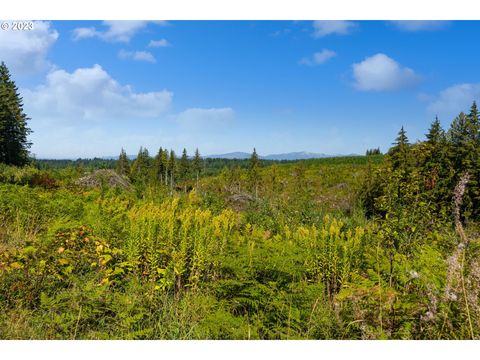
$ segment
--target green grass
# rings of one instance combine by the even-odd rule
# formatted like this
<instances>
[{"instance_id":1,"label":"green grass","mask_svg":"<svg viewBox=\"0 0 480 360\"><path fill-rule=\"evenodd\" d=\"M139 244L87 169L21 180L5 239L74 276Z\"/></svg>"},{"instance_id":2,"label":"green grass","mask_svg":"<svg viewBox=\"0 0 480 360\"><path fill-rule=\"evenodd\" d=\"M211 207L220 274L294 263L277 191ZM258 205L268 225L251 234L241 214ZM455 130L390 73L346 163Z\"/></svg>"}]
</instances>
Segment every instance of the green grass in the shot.
<instances>
[{"instance_id":1,"label":"green grass","mask_svg":"<svg viewBox=\"0 0 480 360\"><path fill-rule=\"evenodd\" d=\"M317 159L263 166L257 199L240 204L231 200L232 194L252 194L245 169L234 177L227 171L202 178L198 189L188 194L155 185L130 190L77 188L73 183L81 174L73 168L46 170L58 187L46 188L29 182L30 170L2 167L0 190L0 339L343 339L382 338L401 339L468 338L471 334L467 326L462 294L458 293L455 302L444 297L446 286L454 290L459 286L457 275L449 273L448 259L454 251L457 238L452 226L442 223L433 231L403 231L411 246L406 250L390 250L387 239L402 223L384 223L364 216L357 198L370 167L380 166L382 156ZM470 298L477 293L476 272L479 252L478 227L473 223L466 231L471 239L464 278ZM475 337L479 334L480 316L472 303L470 317Z\"/></svg>"}]
</instances>

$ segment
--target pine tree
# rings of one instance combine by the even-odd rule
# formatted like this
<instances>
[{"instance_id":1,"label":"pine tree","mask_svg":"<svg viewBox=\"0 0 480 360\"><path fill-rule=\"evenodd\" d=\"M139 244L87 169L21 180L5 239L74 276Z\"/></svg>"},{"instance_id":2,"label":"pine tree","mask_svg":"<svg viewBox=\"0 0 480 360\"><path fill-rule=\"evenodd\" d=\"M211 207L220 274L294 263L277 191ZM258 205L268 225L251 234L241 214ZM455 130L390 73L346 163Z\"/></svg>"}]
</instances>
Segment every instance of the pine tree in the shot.
<instances>
[{"instance_id":1,"label":"pine tree","mask_svg":"<svg viewBox=\"0 0 480 360\"><path fill-rule=\"evenodd\" d=\"M182 154L182 155L179 161L178 168L179 178L184 181L188 179L190 175L190 163L189 161L187 152L185 148L184 147Z\"/></svg>"},{"instance_id":2,"label":"pine tree","mask_svg":"<svg viewBox=\"0 0 480 360\"><path fill-rule=\"evenodd\" d=\"M427 140L425 143L425 152L422 166L427 173L432 171L436 171L440 169L443 165L447 145L445 132L441 126L441 125L439 120L437 116L431 125L427 134L426 135Z\"/></svg>"},{"instance_id":3,"label":"pine tree","mask_svg":"<svg viewBox=\"0 0 480 360\"><path fill-rule=\"evenodd\" d=\"M366 154L366 156L379 155L381 154L380 148L375 148L373 149L367 149Z\"/></svg>"},{"instance_id":4,"label":"pine tree","mask_svg":"<svg viewBox=\"0 0 480 360\"><path fill-rule=\"evenodd\" d=\"M152 173L153 181L162 184L164 175L165 174L166 162L164 162L164 156L163 158L164 151L162 147L160 147L158 152L154 159Z\"/></svg>"},{"instance_id":5,"label":"pine tree","mask_svg":"<svg viewBox=\"0 0 480 360\"><path fill-rule=\"evenodd\" d=\"M470 112L468 116L468 118L472 125L472 129L474 132L474 136L479 136L480 124L480 115L477 106L476 102L474 101L471 107Z\"/></svg>"},{"instance_id":6,"label":"pine tree","mask_svg":"<svg viewBox=\"0 0 480 360\"><path fill-rule=\"evenodd\" d=\"M472 217L480 217L480 117L476 102L474 101L471 107L469 115L467 116L468 120L469 136L468 146L471 152L470 156L471 162L471 168L469 172L471 176L466 196L469 196L472 200Z\"/></svg>"},{"instance_id":7,"label":"pine tree","mask_svg":"<svg viewBox=\"0 0 480 360\"><path fill-rule=\"evenodd\" d=\"M147 179L150 173L151 164L151 160L149 154L148 149L141 147L137 156L131 168L131 176L134 180L141 181L145 182Z\"/></svg>"},{"instance_id":8,"label":"pine tree","mask_svg":"<svg viewBox=\"0 0 480 360\"><path fill-rule=\"evenodd\" d=\"M30 120L23 111L23 104L14 81L10 79L10 74L8 69L3 61L0 65L0 163L4 163L12 165L22 166L29 162L29 149L31 144L26 137L32 132L27 126L27 121Z\"/></svg>"},{"instance_id":9,"label":"pine tree","mask_svg":"<svg viewBox=\"0 0 480 360\"><path fill-rule=\"evenodd\" d=\"M448 145L445 132L441 126L438 116L432 123L426 136L427 141L419 145L422 151L419 155L420 159L421 171L423 175L426 189L432 192L433 201L440 206L445 203L450 201L451 196L448 190L451 174L451 167L447 157Z\"/></svg>"},{"instance_id":10,"label":"pine tree","mask_svg":"<svg viewBox=\"0 0 480 360\"><path fill-rule=\"evenodd\" d=\"M473 145L473 159L474 166L477 170L480 169L480 116L475 100L471 107L470 112L468 116L470 135L469 133L470 141Z\"/></svg>"},{"instance_id":11,"label":"pine tree","mask_svg":"<svg viewBox=\"0 0 480 360\"><path fill-rule=\"evenodd\" d=\"M161 155L161 163L163 168L164 174L165 185L168 185L168 170L169 158L169 154L167 149L164 149Z\"/></svg>"},{"instance_id":12,"label":"pine tree","mask_svg":"<svg viewBox=\"0 0 480 360\"><path fill-rule=\"evenodd\" d=\"M195 152L195 155L192 161L192 170L194 173L196 177L196 186L198 189L199 176L201 172L203 167L202 164L203 161L200 155L198 148L197 148Z\"/></svg>"},{"instance_id":13,"label":"pine tree","mask_svg":"<svg viewBox=\"0 0 480 360\"><path fill-rule=\"evenodd\" d=\"M410 147L409 141L403 126L402 126L394 143L393 144L394 146L389 150L389 154L391 159L393 168L394 170L400 168L404 169L408 168L410 161L409 153Z\"/></svg>"},{"instance_id":14,"label":"pine tree","mask_svg":"<svg viewBox=\"0 0 480 360\"><path fill-rule=\"evenodd\" d=\"M170 152L168 163L168 171L170 178L170 182L171 190L173 191L174 184L176 176L177 171L176 156L174 151L172 149Z\"/></svg>"},{"instance_id":15,"label":"pine tree","mask_svg":"<svg viewBox=\"0 0 480 360\"><path fill-rule=\"evenodd\" d=\"M434 122L432 123L428 133L426 135L427 140L430 144L434 145L438 144L443 141L444 137L445 137L445 133L441 126L439 119L436 117Z\"/></svg>"},{"instance_id":16,"label":"pine tree","mask_svg":"<svg viewBox=\"0 0 480 360\"><path fill-rule=\"evenodd\" d=\"M128 176L130 175L130 166L128 158L124 149L122 148L116 165L116 169L117 173L121 175Z\"/></svg>"},{"instance_id":17,"label":"pine tree","mask_svg":"<svg viewBox=\"0 0 480 360\"><path fill-rule=\"evenodd\" d=\"M408 137L407 136L403 126L402 126L396 139L395 140L394 145L400 147L405 147L409 145Z\"/></svg>"},{"instance_id":18,"label":"pine tree","mask_svg":"<svg viewBox=\"0 0 480 360\"><path fill-rule=\"evenodd\" d=\"M255 193L255 198L258 198L258 187L260 179L260 171L259 173L260 166L260 162L255 148L254 147L249 163L249 180L251 187L254 189Z\"/></svg>"},{"instance_id":19,"label":"pine tree","mask_svg":"<svg viewBox=\"0 0 480 360\"><path fill-rule=\"evenodd\" d=\"M460 175L460 172L471 171L476 165L477 141L476 124L476 120L474 116L468 116L461 112L452 123L448 133L449 140L452 145L452 152L451 154L454 165Z\"/></svg>"}]
</instances>

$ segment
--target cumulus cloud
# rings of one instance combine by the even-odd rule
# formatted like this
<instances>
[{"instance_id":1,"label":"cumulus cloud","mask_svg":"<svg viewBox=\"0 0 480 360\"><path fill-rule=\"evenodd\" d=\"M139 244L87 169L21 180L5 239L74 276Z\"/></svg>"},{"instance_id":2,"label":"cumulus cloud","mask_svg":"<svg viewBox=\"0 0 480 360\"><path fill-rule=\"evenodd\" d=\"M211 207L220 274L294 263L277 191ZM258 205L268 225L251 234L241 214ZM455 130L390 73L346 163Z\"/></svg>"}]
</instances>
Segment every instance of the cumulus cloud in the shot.
<instances>
[{"instance_id":1,"label":"cumulus cloud","mask_svg":"<svg viewBox=\"0 0 480 360\"><path fill-rule=\"evenodd\" d=\"M132 52L121 49L118 55L122 59L131 59L137 61L141 61L153 63L157 63L155 58L150 52L144 51L132 51Z\"/></svg>"},{"instance_id":2,"label":"cumulus cloud","mask_svg":"<svg viewBox=\"0 0 480 360\"><path fill-rule=\"evenodd\" d=\"M409 32L426 31L432 31L441 29L447 27L450 23L450 21L445 21L423 20L395 20L390 22L393 26L400 30Z\"/></svg>"},{"instance_id":3,"label":"cumulus cloud","mask_svg":"<svg viewBox=\"0 0 480 360\"><path fill-rule=\"evenodd\" d=\"M133 121L145 118L156 118L165 112L169 107L172 101L173 94L165 90L154 92L136 92L128 85L122 85L114 79L98 64L90 68L80 68L71 73L64 70L55 70L47 75L46 83L31 90L22 90L27 114L34 119L47 123L76 124L88 121L94 121L128 119Z\"/></svg>"},{"instance_id":4,"label":"cumulus cloud","mask_svg":"<svg viewBox=\"0 0 480 360\"><path fill-rule=\"evenodd\" d=\"M353 69L354 85L356 89L363 91L391 91L415 86L420 81L420 77L411 68L403 67L391 58L384 54L380 53L367 58L363 61L352 65Z\"/></svg>"},{"instance_id":5,"label":"cumulus cloud","mask_svg":"<svg viewBox=\"0 0 480 360\"><path fill-rule=\"evenodd\" d=\"M314 31L312 35L316 38L320 38L329 35L334 34L345 35L350 33L357 27L356 23L351 21L339 20L318 20L313 22Z\"/></svg>"},{"instance_id":6,"label":"cumulus cloud","mask_svg":"<svg viewBox=\"0 0 480 360\"><path fill-rule=\"evenodd\" d=\"M447 88L440 92L438 96L434 97L428 106L427 109L430 113L448 117L448 119L452 118L462 111L467 112L474 101L480 102L480 83L464 83L462 84L457 84Z\"/></svg>"},{"instance_id":7,"label":"cumulus cloud","mask_svg":"<svg viewBox=\"0 0 480 360\"><path fill-rule=\"evenodd\" d=\"M185 127L193 129L197 128L212 127L216 127L221 126L231 121L234 117L235 112L232 108L226 107L224 108L190 108L182 112L176 116L177 122Z\"/></svg>"},{"instance_id":8,"label":"cumulus cloud","mask_svg":"<svg viewBox=\"0 0 480 360\"><path fill-rule=\"evenodd\" d=\"M47 55L48 51L56 41L59 35L57 31L52 28L50 22L37 21L33 21L33 30L28 31L0 30L0 61L4 61L14 75L29 75L49 69L52 66L47 59Z\"/></svg>"},{"instance_id":9,"label":"cumulus cloud","mask_svg":"<svg viewBox=\"0 0 480 360\"><path fill-rule=\"evenodd\" d=\"M327 49L323 49L322 51L314 53L311 57L301 59L299 64L311 66L323 64L324 63L337 55L334 51Z\"/></svg>"},{"instance_id":10,"label":"cumulus cloud","mask_svg":"<svg viewBox=\"0 0 480 360\"><path fill-rule=\"evenodd\" d=\"M78 40L86 38L90 38L100 35L98 34L101 34L96 31L95 27L85 27L81 28L75 28L73 31L73 36L74 40Z\"/></svg>"},{"instance_id":11,"label":"cumulus cloud","mask_svg":"<svg viewBox=\"0 0 480 360\"><path fill-rule=\"evenodd\" d=\"M82 28L77 28L73 30L73 38L76 40L95 37L106 41L117 42L128 42L140 31L147 27L150 22L162 26L168 25L165 21L151 21L113 20L103 21L103 26L107 28L101 31L94 27Z\"/></svg>"},{"instance_id":12,"label":"cumulus cloud","mask_svg":"<svg viewBox=\"0 0 480 360\"><path fill-rule=\"evenodd\" d=\"M167 47L172 45L165 39L161 39L159 40L151 40L148 45L148 47L152 48Z\"/></svg>"}]
</instances>

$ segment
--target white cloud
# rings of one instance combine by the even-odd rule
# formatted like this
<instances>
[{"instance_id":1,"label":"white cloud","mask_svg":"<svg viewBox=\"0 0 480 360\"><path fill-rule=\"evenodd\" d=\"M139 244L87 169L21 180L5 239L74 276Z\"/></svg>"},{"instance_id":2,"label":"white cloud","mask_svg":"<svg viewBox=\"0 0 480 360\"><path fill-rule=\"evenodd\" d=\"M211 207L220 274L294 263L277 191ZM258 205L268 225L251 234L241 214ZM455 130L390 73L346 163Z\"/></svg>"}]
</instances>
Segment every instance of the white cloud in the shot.
<instances>
[{"instance_id":1,"label":"white cloud","mask_svg":"<svg viewBox=\"0 0 480 360\"><path fill-rule=\"evenodd\" d=\"M388 91L411 87L415 86L420 80L420 78L411 68L403 67L391 58L384 54L379 53L367 58L362 62L353 64L353 76L355 81L354 85L358 90L365 91Z\"/></svg>"},{"instance_id":2,"label":"white cloud","mask_svg":"<svg viewBox=\"0 0 480 360\"><path fill-rule=\"evenodd\" d=\"M446 117L450 120L461 112L468 112L474 100L480 103L480 83L465 83L454 85L445 89L439 93L439 95L434 98L428 106L427 109L430 113L437 114L442 117Z\"/></svg>"},{"instance_id":3,"label":"white cloud","mask_svg":"<svg viewBox=\"0 0 480 360\"><path fill-rule=\"evenodd\" d=\"M44 85L39 86L32 90L22 90L27 115L36 121L48 124L78 124L87 121L95 121L124 119L134 121L140 119L156 119L168 109L172 101L173 94L166 90L142 93L136 92L128 85L121 85L114 79L98 64L90 68L80 68L71 73L61 70L55 70L48 74Z\"/></svg>"},{"instance_id":4,"label":"white cloud","mask_svg":"<svg viewBox=\"0 0 480 360\"><path fill-rule=\"evenodd\" d=\"M209 127L216 127L221 126L231 121L234 117L235 113L233 109L228 107L223 108L190 108L182 112L176 116L176 120L185 127L192 129L202 128Z\"/></svg>"},{"instance_id":5,"label":"white cloud","mask_svg":"<svg viewBox=\"0 0 480 360\"><path fill-rule=\"evenodd\" d=\"M345 35L350 33L357 27L356 23L351 21L339 20L318 20L313 22L314 31L313 36L316 38L320 38L328 35L333 34Z\"/></svg>"},{"instance_id":6,"label":"white cloud","mask_svg":"<svg viewBox=\"0 0 480 360\"><path fill-rule=\"evenodd\" d=\"M398 29L404 31L410 32L423 31L432 31L441 29L447 27L450 23L450 21L444 21L422 20L394 20L389 22Z\"/></svg>"},{"instance_id":7,"label":"white cloud","mask_svg":"<svg viewBox=\"0 0 480 360\"><path fill-rule=\"evenodd\" d=\"M137 61L143 61L152 63L156 63L156 59L155 58L150 52L144 51L137 51L129 52L131 51L126 51L122 49L119 53L119 57L122 59L131 59Z\"/></svg>"},{"instance_id":8,"label":"white cloud","mask_svg":"<svg viewBox=\"0 0 480 360\"><path fill-rule=\"evenodd\" d=\"M48 62L47 57L48 51L58 38L58 32L52 28L50 22L37 21L33 21L33 30L28 31L0 30L0 61L4 61L13 74L24 75L28 75L49 69L52 65Z\"/></svg>"},{"instance_id":9,"label":"white cloud","mask_svg":"<svg viewBox=\"0 0 480 360\"><path fill-rule=\"evenodd\" d=\"M312 66L317 65L323 64L324 63L337 55L334 51L327 49L323 49L322 51L314 53L312 57L300 59L300 64Z\"/></svg>"},{"instance_id":10,"label":"white cloud","mask_svg":"<svg viewBox=\"0 0 480 360\"><path fill-rule=\"evenodd\" d=\"M161 39L159 40L151 40L148 45L148 47L152 48L165 47L171 46L171 44L165 39Z\"/></svg>"},{"instance_id":11,"label":"white cloud","mask_svg":"<svg viewBox=\"0 0 480 360\"><path fill-rule=\"evenodd\" d=\"M78 40L88 38L96 37L106 41L117 42L128 42L140 31L147 27L150 22L162 26L168 25L165 21L137 21L127 20L129 21L121 20L122 21L115 20L103 21L103 25L108 28L105 30L98 30L94 27L82 28L76 28L73 32L73 39Z\"/></svg>"},{"instance_id":12,"label":"white cloud","mask_svg":"<svg viewBox=\"0 0 480 360\"><path fill-rule=\"evenodd\" d=\"M98 35L99 34L94 27L90 27L84 28L86 27L82 28L75 28L73 31L73 36L75 40L94 37Z\"/></svg>"}]
</instances>

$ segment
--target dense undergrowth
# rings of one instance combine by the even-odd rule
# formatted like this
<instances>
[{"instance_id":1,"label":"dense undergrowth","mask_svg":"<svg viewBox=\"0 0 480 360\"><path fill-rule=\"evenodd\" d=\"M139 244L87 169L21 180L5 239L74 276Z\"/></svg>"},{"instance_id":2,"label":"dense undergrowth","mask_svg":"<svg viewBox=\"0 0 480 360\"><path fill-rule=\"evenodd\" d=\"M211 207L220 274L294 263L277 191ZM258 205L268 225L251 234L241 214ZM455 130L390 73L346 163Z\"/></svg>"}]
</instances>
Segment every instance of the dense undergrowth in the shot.
<instances>
[{"instance_id":1,"label":"dense undergrowth","mask_svg":"<svg viewBox=\"0 0 480 360\"><path fill-rule=\"evenodd\" d=\"M170 187L139 184L141 191L106 188L86 189L74 186L75 173L70 169L44 173L55 186L32 183L30 172L44 174L40 171L4 167L0 194L0 337L22 339L375 339L379 338L414 339L478 337L480 328L478 302L479 280L478 239L470 242L468 253L455 257L459 240L452 224L417 221L426 214L423 207L396 222L367 219L357 198L368 172L381 166L381 157L373 161L316 161L268 166L261 171L262 185L258 198L237 202L231 195L248 189L247 170L230 169L216 176L202 178L196 190L171 192ZM395 231L402 239L402 246L392 250L387 243ZM473 240L475 227L472 223L466 232Z\"/></svg>"}]
</instances>

